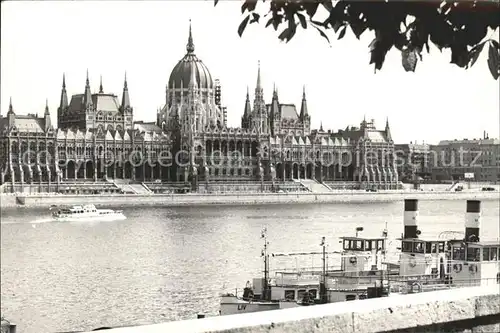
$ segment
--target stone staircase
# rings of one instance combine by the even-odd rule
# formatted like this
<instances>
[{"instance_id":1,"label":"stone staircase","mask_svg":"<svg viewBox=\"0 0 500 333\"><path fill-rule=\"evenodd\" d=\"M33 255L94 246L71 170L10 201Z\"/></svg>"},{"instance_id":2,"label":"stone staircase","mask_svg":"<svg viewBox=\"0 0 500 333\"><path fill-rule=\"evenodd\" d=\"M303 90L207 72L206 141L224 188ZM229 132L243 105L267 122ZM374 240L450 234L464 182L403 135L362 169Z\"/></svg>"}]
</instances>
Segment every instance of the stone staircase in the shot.
<instances>
[{"instance_id":1,"label":"stone staircase","mask_svg":"<svg viewBox=\"0 0 500 333\"><path fill-rule=\"evenodd\" d=\"M120 188L123 193L134 194L152 194L153 192L143 183L138 184L130 183L130 181L126 180L116 180L112 183L119 188Z\"/></svg>"},{"instance_id":2,"label":"stone staircase","mask_svg":"<svg viewBox=\"0 0 500 333\"><path fill-rule=\"evenodd\" d=\"M330 192L331 190L330 188L312 179L301 179L297 180L293 180L297 182L298 182L303 186L309 190L310 192L319 193Z\"/></svg>"}]
</instances>

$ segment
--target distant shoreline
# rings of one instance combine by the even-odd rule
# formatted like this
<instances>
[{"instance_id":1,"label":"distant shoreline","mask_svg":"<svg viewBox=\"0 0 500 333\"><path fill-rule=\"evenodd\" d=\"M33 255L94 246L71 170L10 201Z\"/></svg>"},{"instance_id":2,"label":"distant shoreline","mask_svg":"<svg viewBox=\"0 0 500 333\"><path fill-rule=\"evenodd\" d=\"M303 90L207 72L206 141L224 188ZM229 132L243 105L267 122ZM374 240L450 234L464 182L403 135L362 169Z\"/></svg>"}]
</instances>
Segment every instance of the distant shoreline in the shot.
<instances>
[{"instance_id":1,"label":"distant shoreline","mask_svg":"<svg viewBox=\"0 0 500 333\"><path fill-rule=\"evenodd\" d=\"M214 194L115 194L93 195L60 195L56 194L36 195L10 195L2 194L0 207L4 209L9 208L48 208L53 205L93 204L97 206L125 206L129 207L144 206L158 206L173 207L178 206L229 205L271 204L318 203L356 203L379 202L395 202L411 198L424 201L441 200L499 200L500 196L498 191L487 192L475 191L452 192L448 191L393 191L381 191L376 193L359 191L343 191L323 193L236 193Z\"/></svg>"}]
</instances>

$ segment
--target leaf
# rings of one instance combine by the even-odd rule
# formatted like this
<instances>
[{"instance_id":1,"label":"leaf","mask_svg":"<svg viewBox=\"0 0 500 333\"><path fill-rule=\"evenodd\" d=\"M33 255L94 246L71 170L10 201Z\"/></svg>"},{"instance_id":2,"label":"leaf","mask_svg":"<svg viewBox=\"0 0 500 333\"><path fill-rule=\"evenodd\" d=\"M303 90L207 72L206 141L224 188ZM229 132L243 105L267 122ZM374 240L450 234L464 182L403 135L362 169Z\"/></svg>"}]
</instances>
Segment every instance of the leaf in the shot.
<instances>
[{"instance_id":1,"label":"leaf","mask_svg":"<svg viewBox=\"0 0 500 333\"><path fill-rule=\"evenodd\" d=\"M318 31L322 37L326 39L328 42L329 44L330 42L328 36L318 27L315 26L316 30L318 30Z\"/></svg>"},{"instance_id":2,"label":"leaf","mask_svg":"<svg viewBox=\"0 0 500 333\"><path fill-rule=\"evenodd\" d=\"M321 26L325 26L325 23L324 22L314 21L316 20L311 20L310 22L315 25Z\"/></svg>"},{"instance_id":3,"label":"leaf","mask_svg":"<svg viewBox=\"0 0 500 333\"><path fill-rule=\"evenodd\" d=\"M385 43L383 43L381 38L380 37L380 33L375 35L379 35L379 36L372 41L370 45L370 49L371 55L370 64L375 64L375 71L381 69L385 59L387 53L392 46L392 45Z\"/></svg>"},{"instance_id":4,"label":"leaf","mask_svg":"<svg viewBox=\"0 0 500 333\"><path fill-rule=\"evenodd\" d=\"M449 48L451 48L451 63L455 64L460 67L463 68L467 66L469 62L469 53L467 49L466 45L453 45Z\"/></svg>"},{"instance_id":5,"label":"leaf","mask_svg":"<svg viewBox=\"0 0 500 333\"><path fill-rule=\"evenodd\" d=\"M319 2L307 2L303 5L306 10L306 11L310 18L312 18L315 14L319 5Z\"/></svg>"},{"instance_id":6,"label":"leaf","mask_svg":"<svg viewBox=\"0 0 500 333\"><path fill-rule=\"evenodd\" d=\"M257 22L255 23L259 23L260 15L261 14L253 13L252 14L252 19L249 23L251 24Z\"/></svg>"},{"instance_id":7,"label":"leaf","mask_svg":"<svg viewBox=\"0 0 500 333\"><path fill-rule=\"evenodd\" d=\"M347 26L344 26L340 32L338 38L338 40L342 39L345 35L347 28Z\"/></svg>"},{"instance_id":8,"label":"leaf","mask_svg":"<svg viewBox=\"0 0 500 333\"><path fill-rule=\"evenodd\" d=\"M495 80L497 80L499 76L500 66L499 57L500 59L500 53L499 55L500 50L499 48L495 46L493 42L490 42L488 56L488 66L492 75ZM498 47L498 42L497 45Z\"/></svg>"},{"instance_id":9,"label":"leaf","mask_svg":"<svg viewBox=\"0 0 500 333\"><path fill-rule=\"evenodd\" d=\"M351 22L351 28L357 39L359 39L359 38L364 31L366 30L366 26L363 23Z\"/></svg>"},{"instance_id":10,"label":"leaf","mask_svg":"<svg viewBox=\"0 0 500 333\"><path fill-rule=\"evenodd\" d=\"M297 13L297 15L299 19L301 25L303 29L306 29L307 27L307 23L305 17L305 16L300 13Z\"/></svg>"},{"instance_id":11,"label":"leaf","mask_svg":"<svg viewBox=\"0 0 500 333\"><path fill-rule=\"evenodd\" d=\"M287 28L278 36L279 39L283 41L283 40L287 39L287 41L291 32L291 29Z\"/></svg>"},{"instance_id":12,"label":"leaf","mask_svg":"<svg viewBox=\"0 0 500 333\"><path fill-rule=\"evenodd\" d=\"M214 0L214 7L218 4L219 0Z\"/></svg>"},{"instance_id":13,"label":"leaf","mask_svg":"<svg viewBox=\"0 0 500 333\"><path fill-rule=\"evenodd\" d=\"M271 17L268 21L265 26L266 28L273 23L274 17Z\"/></svg>"},{"instance_id":14,"label":"leaf","mask_svg":"<svg viewBox=\"0 0 500 333\"><path fill-rule=\"evenodd\" d=\"M469 52L469 59L470 65L468 66L472 67L474 65L483 49L485 42L483 42L473 47Z\"/></svg>"},{"instance_id":15,"label":"leaf","mask_svg":"<svg viewBox=\"0 0 500 333\"><path fill-rule=\"evenodd\" d=\"M238 33L240 37L241 37L247 25L250 18L250 15L248 15L240 24L238 28Z\"/></svg>"},{"instance_id":16,"label":"leaf","mask_svg":"<svg viewBox=\"0 0 500 333\"><path fill-rule=\"evenodd\" d=\"M413 49L406 49L401 52L402 56L402 63L403 67L407 72L409 71L414 72L417 64L418 59L417 58L417 50Z\"/></svg>"},{"instance_id":17,"label":"leaf","mask_svg":"<svg viewBox=\"0 0 500 333\"><path fill-rule=\"evenodd\" d=\"M242 4L241 9L242 14L247 10L250 12L254 10L255 10L256 4L257 4L257 0L244 0L246 1Z\"/></svg>"},{"instance_id":18,"label":"leaf","mask_svg":"<svg viewBox=\"0 0 500 333\"><path fill-rule=\"evenodd\" d=\"M340 21L335 21L333 24L330 20L330 22L332 25L332 27L335 33L337 33L337 31L338 31L341 26L342 28L343 23Z\"/></svg>"}]
</instances>

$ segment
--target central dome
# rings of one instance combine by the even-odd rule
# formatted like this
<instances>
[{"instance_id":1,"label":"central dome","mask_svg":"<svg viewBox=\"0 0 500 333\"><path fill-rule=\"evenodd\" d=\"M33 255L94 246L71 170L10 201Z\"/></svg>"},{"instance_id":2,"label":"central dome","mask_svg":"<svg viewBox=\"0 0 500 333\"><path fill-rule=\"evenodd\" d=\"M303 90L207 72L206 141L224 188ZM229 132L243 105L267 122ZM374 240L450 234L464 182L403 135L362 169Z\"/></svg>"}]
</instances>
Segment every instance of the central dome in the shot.
<instances>
[{"instance_id":1,"label":"central dome","mask_svg":"<svg viewBox=\"0 0 500 333\"><path fill-rule=\"evenodd\" d=\"M180 89L181 85L186 90L189 86L193 70L197 86L201 89L214 89L214 84L210 72L203 62L194 54L194 45L190 25L188 43L186 47L187 51L186 55L179 61L172 71L169 79L168 86L169 89Z\"/></svg>"}]
</instances>

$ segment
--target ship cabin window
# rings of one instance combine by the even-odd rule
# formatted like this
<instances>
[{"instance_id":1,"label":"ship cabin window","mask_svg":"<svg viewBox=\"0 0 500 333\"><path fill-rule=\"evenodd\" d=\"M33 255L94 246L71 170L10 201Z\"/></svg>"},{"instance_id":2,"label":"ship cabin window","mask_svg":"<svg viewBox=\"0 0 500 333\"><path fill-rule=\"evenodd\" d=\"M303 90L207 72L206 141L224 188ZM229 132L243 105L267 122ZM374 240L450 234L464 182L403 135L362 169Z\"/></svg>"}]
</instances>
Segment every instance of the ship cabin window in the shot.
<instances>
[{"instance_id":1,"label":"ship cabin window","mask_svg":"<svg viewBox=\"0 0 500 333\"><path fill-rule=\"evenodd\" d=\"M463 261L465 260L465 249L464 247L455 245L452 249L452 260L456 260Z\"/></svg>"},{"instance_id":2,"label":"ship cabin window","mask_svg":"<svg viewBox=\"0 0 500 333\"><path fill-rule=\"evenodd\" d=\"M306 290L298 290L297 300L298 298L298 300L302 300L303 299L306 292Z\"/></svg>"},{"instance_id":3,"label":"ship cabin window","mask_svg":"<svg viewBox=\"0 0 500 333\"><path fill-rule=\"evenodd\" d=\"M439 253L444 253L445 251L445 242L439 242L438 245Z\"/></svg>"},{"instance_id":4,"label":"ship cabin window","mask_svg":"<svg viewBox=\"0 0 500 333\"><path fill-rule=\"evenodd\" d=\"M285 295L284 293L285 300L294 300L295 298L295 290L285 290Z\"/></svg>"},{"instance_id":5,"label":"ship cabin window","mask_svg":"<svg viewBox=\"0 0 500 333\"><path fill-rule=\"evenodd\" d=\"M435 248L435 243L430 242L426 242L424 243L425 245L425 253L432 253L433 246L433 244ZM435 254L435 251L434 252Z\"/></svg>"},{"instance_id":6,"label":"ship cabin window","mask_svg":"<svg viewBox=\"0 0 500 333\"><path fill-rule=\"evenodd\" d=\"M498 251L499 253L500 248L495 247L491 247L490 250L490 261L497 261L499 257L497 256L499 256Z\"/></svg>"},{"instance_id":7,"label":"ship cabin window","mask_svg":"<svg viewBox=\"0 0 500 333\"><path fill-rule=\"evenodd\" d=\"M317 290L315 289L310 289L309 291L310 297L314 299L317 298Z\"/></svg>"},{"instance_id":8,"label":"ship cabin window","mask_svg":"<svg viewBox=\"0 0 500 333\"><path fill-rule=\"evenodd\" d=\"M430 249L430 251L426 250L426 253L438 253L438 246L437 246L438 244L434 242L429 242L431 243L426 243L429 245Z\"/></svg>"},{"instance_id":9,"label":"ship cabin window","mask_svg":"<svg viewBox=\"0 0 500 333\"><path fill-rule=\"evenodd\" d=\"M384 250L385 248L385 244L384 240L378 239L380 240L366 240L365 243L365 249L366 251L377 250Z\"/></svg>"},{"instance_id":10,"label":"ship cabin window","mask_svg":"<svg viewBox=\"0 0 500 333\"><path fill-rule=\"evenodd\" d=\"M480 261L481 257L480 256L480 250L482 250L478 247L468 247L467 250L466 255L467 261L471 261L476 262Z\"/></svg>"},{"instance_id":11,"label":"ship cabin window","mask_svg":"<svg viewBox=\"0 0 500 333\"><path fill-rule=\"evenodd\" d=\"M424 253L424 244L426 243L422 242L414 242L413 252L416 253Z\"/></svg>"},{"instance_id":12,"label":"ship cabin window","mask_svg":"<svg viewBox=\"0 0 500 333\"><path fill-rule=\"evenodd\" d=\"M349 301L356 300L356 295L349 294L351 295L346 295L346 301Z\"/></svg>"},{"instance_id":13,"label":"ship cabin window","mask_svg":"<svg viewBox=\"0 0 500 333\"><path fill-rule=\"evenodd\" d=\"M363 251L364 249L364 241L362 240L350 240L344 239L343 244L343 248L344 250L357 251Z\"/></svg>"},{"instance_id":14,"label":"ship cabin window","mask_svg":"<svg viewBox=\"0 0 500 333\"><path fill-rule=\"evenodd\" d=\"M361 240L354 240L356 241L352 241L352 248L350 249L355 250L364 250L364 242Z\"/></svg>"},{"instance_id":15,"label":"ship cabin window","mask_svg":"<svg viewBox=\"0 0 500 333\"><path fill-rule=\"evenodd\" d=\"M403 241L402 244L402 252L411 253L413 248L413 242L409 241Z\"/></svg>"},{"instance_id":16,"label":"ship cabin window","mask_svg":"<svg viewBox=\"0 0 500 333\"><path fill-rule=\"evenodd\" d=\"M488 247L484 247L483 250L483 261L489 261L490 259L490 248Z\"/></svg>"}]
</instances>

